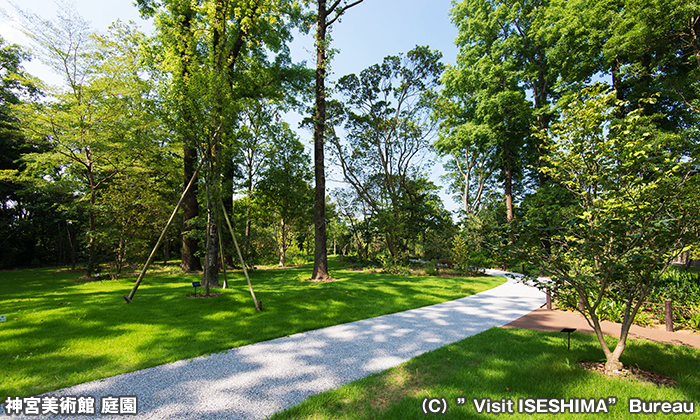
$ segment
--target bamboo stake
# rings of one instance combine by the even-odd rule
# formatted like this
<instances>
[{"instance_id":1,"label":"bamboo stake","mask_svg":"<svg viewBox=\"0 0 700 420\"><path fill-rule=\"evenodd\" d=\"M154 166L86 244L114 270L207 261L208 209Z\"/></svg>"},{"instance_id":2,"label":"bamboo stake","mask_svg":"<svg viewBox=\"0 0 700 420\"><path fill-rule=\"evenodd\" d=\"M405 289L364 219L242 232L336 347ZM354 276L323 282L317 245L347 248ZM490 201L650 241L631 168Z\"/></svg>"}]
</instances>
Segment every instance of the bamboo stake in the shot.
<instances>
[{"instance_id":1,"label":"bamboo stake","mask_svg":"<svg viewBox=\"0 0 700 420\"><path fill-rule=\"evenodd\" d=\"M243 259L237 242L236 237L232 228L224 206L220 197L219 202L225 218L228 227L232 236L234 243L236 249L248 284L251 295L254 301L255 306L257 311L261 311L261 308L259 302L256 298L249 278L245 263Z\"/></svg>"}]
</instances>

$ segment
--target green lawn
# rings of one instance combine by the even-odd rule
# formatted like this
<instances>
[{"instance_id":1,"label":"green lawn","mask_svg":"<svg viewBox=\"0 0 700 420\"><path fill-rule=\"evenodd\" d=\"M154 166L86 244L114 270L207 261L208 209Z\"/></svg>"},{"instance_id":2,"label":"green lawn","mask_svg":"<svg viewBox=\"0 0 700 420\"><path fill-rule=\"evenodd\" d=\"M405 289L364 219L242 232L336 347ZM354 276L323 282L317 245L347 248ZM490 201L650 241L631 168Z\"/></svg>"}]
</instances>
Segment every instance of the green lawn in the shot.
<instances>
[{"instance_id":1,"label":"green lawn","mask_svg":"<svg viewBox=\"0 0 700 420\"><path fill-rule=\"evenodd\" d=\"M493 328L488 331L422 355L399 366L312 397L298 406L273 416L272 420L301 419L409 419L432 418L456 419L533 418L572 419L576 418L637 419L641 415L628 413L629 398L638 398L648 401L694 401L695 414L687 418L695 418L700 410L700 350L640 340L630 340L621 361L651 372L669 376L679 382L675 388L661 387L631 378L611 378L579 367L577 361L601 361L602 353L594 335L572 333L572 349L567 351L566 334L523 330ZM616 396L617 404L606 407L609 412L597 414L531 414L519 412L517 401L521 398L553 398L560 399L583 398L604 399ZM474 398L513 401L513 415L477 413L473 402ZM445 416L425 416L421 410L422 400L426 398L445 398L449 405ZM663 414L649 416L642 414L646 418L666 418ZM464 398L465 404L458 407L456 398Z\"/></svg>"},{"instance_id":2,"label":"green lawn","mask_svg":"<svg viewBox=\"0 0 700 420\"><path fill-rule=\"evenodd\" d=\"M0 272L0 314L7 315L7 321L0 324L0 399L29 396L105 377L305 331L452 300L488 289L503 283L505 278L470 278L399 276L366 273L340 269L337 263L331 262L331 274L340 281L319 284L301 280L310 277L311 266L291 269L250 271L257 298L263 300L264 311L257 314L241 271L229 277L230 288L221 296L208 299L193 299L186 297L194 292L190 282L199 280L199 276L180 274L175 265L155 268L156 273L147 275L130 305L121 297L130 291L136 278L129 277L116 281L75 281L80 273L42 269Z\"/></svg>"}]
</instances>

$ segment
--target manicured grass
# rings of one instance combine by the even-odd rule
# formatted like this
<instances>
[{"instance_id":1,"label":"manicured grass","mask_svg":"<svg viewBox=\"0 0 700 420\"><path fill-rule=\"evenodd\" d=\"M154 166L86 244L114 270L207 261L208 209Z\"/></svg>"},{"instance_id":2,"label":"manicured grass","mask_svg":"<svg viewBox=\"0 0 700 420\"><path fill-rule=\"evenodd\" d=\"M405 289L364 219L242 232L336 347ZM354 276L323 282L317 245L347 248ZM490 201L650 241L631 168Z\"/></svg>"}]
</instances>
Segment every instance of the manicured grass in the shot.
<instances>
[{"instance_id":1,"label":"manicured grass","mask_svg":"<svg viewBox=\"0 0 700 420\"><path fill-rule=\"evenodd\" d=\"M566 334L523 330L493 328L488 331L422 355L399 366L354 382L345 386L311 397L300 405L273 416L274 420L295 419L410 419L427 418L420 409L424 398L445 398L449 405L446 415L436 417L448 419L482 418L487 419L504 417L510 419L541 418L572 419L576 418L635 419L640 415L628 413L628 398L639 398L644 400L695 401L695 416L700 410L700 350L639 340L630 340L622 358L623 363L637 366L647 371L670 376L679 382L675 388L661 387L629 378L608 378L601 374L578 367L577 361L601 361L602 353L594 335L572 333L572 349L567 351ZM609 407L609 413L591 414L535 414L519 413L517 405L518 398L598 398L617 397L617 404ZM493 401L504 399L512 400L514 415L477 413L472 400L489 398ZM455 404L458 397L464 397L467 403L461 407Z\"/></svg>"},{"instance_id":2,"label":"manicured grass","mask_svg":"<svg viewBox=\"0 0 700 420\"><path fill-rule=\"evenodd\" d=\"M158 268L146 276L130 305L121 297L130 291L136 278L128 277L115 281L75 281L80 274L46 269L0 272L0 314L7 314L7 322L0 323L0 402L8 396L19 397L34 395L92 380L292 334L456 299L494 287L505 282L504 278L468 278L395 276L343 270L331 261L331 274L340 281L316 284L302 279L310 277L311 267L250 271L257 298L263 300L263 313L256 312L241 271L229 273L229 290L211 289L224 295L207 299L188 298L193 292L191 282L200 280L200 276L180 274L175 265Z\"/></svg>"}]
</instances>

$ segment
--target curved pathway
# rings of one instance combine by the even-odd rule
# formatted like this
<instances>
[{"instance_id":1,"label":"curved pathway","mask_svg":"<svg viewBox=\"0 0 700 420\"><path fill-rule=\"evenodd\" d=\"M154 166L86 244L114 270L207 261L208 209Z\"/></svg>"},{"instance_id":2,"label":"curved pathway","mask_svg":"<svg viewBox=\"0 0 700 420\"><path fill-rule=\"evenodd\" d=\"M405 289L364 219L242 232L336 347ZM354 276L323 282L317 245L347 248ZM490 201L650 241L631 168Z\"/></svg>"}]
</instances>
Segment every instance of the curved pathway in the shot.
<instances>
[{"instance_id":1,"label":"curved pathway","mask_svg":"<svg viewBox=\"0 0 700 420\"><path fill-rule=\"evenodd\" d=\"M195 419L263 419L276 412L297 404L310 396L400 364L423 353L460 340L495 326L503 326L545 304L545 295L510 278L504 285L458 300L306 332L233 349L226 352L181 361L74 386L39 397L90 396L95 398L95 414L66 417L59 415L26 417L36 419L82 418ZM102 397L136 396L138 400L138 415L126 417L100 414ZM488 275L502 275L506 273L488 269Z\"/></svg>"}]
</instances>

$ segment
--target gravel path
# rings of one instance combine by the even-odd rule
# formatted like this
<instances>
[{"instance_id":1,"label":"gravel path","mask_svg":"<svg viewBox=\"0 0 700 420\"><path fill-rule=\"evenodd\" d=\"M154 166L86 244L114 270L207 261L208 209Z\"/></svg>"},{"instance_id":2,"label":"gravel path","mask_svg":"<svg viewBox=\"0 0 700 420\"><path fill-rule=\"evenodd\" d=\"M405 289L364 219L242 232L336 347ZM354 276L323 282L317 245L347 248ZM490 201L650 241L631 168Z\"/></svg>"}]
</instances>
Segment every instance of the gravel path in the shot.
<instances>
[{"instance_id":1,"label":"gravel path","mask_svg":"<svg viewBox=\"0 0 700 420\"><path fill-rule=\"evenodd\" d=\"M40 397L90 396L95 398L95 414L67 417L56 415L25 417L30 419L89 418L188 419L263 419L276 412L297 404L310 396L397 365L423 353L460 340L495 326L502 326L545 304L545 297L540 291L509 279L505 284L472 296L435 305L316 330L233 349L226 352L172 363L66 388ZM100 414L102 397L136 396L138 400L138 415L126 417ZM500 275L505 273L490 269L489 274Z\"/></svg>"}]
</instances>

